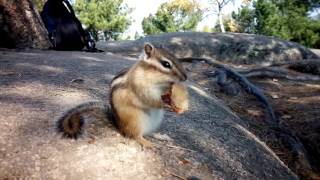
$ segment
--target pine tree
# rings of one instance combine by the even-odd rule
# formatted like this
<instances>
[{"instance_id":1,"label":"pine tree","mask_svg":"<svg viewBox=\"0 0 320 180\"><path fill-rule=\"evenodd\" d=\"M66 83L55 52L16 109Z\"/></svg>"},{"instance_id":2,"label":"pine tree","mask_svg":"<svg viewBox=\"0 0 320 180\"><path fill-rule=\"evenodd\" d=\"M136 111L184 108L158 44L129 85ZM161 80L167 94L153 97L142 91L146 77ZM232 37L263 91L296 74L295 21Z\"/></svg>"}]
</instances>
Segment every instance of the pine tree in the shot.
<instances>
[{"instance_id":1,"label":"pine tree","mask_svg":"<svg viewBox=\"0 0 320 180\"><path fill-rule=\"evenodd\" d=\"M239 31L241 32L261 34L271 36L275 36L287 40L294 41L309 47L313 47L320 48L320 21L315 19L308 18L308 12L312 11L317 5L315 1L311 1L303 0L302 1L290 0L276 1L278 0L256 0L253 3L252 9L247 6L243 6L237 13L233 12L233 18L239 26Z\"/></svg>"},{"instance_id":2,"label":"pine tree","mask_svg":"<svg viewBox=\"0 0 320 180\"><path fill-rule=\"evenodd\" d=\"M131 23L131 19L127 16L132 10L125 5L122 0L77 0L75 3L75 10L79 19L88 29L90 31L96 36L98 31L103 31L107 37L111 36L111 38L116 39L120 38L120 34L124 32L128 28Z\"/></svg>"}]
</instances>

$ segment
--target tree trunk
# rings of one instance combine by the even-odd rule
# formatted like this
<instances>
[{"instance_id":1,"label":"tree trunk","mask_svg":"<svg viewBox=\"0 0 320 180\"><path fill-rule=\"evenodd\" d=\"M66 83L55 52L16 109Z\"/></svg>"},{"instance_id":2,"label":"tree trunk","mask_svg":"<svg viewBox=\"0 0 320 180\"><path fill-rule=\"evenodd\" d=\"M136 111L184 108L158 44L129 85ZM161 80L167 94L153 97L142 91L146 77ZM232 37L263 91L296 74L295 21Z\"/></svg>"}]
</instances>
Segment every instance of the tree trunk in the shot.
<instances>
[{"instance_id":1,"label":"tree trunk","mask_svg":"<svg viewBox=\"0 0 320 180\"><path fill-rule=\"evenodd\" d=\"M46 49L51 46L48 36L47 32L38 13L35 9L33 4L31 0L0 0L0 47L13 48L35 48Z\"/></svg>"},{"instance_id":2,"label":"tree trunk","mask_svg":"<svg viewBox=\"0 0 320 180\"><path fill-rule=\"evenodd\" d=\"M218 13L219 25L222 33L225 33L225 30L222 17L222 13L220 9Z\"/></svg>"}]
</instances>

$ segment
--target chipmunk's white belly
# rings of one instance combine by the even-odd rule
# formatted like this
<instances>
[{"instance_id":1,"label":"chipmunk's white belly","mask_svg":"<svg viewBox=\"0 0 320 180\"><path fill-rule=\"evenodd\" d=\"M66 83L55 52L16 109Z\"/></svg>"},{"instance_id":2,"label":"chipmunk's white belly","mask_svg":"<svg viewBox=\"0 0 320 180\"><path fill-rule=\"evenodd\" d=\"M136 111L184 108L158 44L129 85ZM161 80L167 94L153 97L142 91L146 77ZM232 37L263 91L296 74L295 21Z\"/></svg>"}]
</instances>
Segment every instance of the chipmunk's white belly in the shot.
<instances>
[{"instance_id":1,"label":"chipmunk's white belly","mask_svg":"<svg viewBox=\"0 0 320 180\"><path fill-rule=\"evenodd\" d=\"M147 135L153 132L159 128L161 124L164 115L164 111L161 109L151 109L147 111L145 115L141 120L142 132L143 135Z\"/></svg>"}]
</instances>

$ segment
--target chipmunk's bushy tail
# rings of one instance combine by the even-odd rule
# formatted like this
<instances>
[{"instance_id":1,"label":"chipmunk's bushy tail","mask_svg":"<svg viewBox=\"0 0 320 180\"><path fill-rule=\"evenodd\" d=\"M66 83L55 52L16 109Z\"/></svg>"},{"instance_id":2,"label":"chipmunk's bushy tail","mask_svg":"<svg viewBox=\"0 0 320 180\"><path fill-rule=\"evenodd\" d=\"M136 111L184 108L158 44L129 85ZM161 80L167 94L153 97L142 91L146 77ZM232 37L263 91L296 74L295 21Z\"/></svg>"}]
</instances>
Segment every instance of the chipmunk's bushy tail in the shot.
<instances>
[{"instance_id":1,"label":"chipmunk's bushy tail","mask_svg":"<svg viewBox=\"0 0 320 180\"><path fill-rule=\"evenodd\" d=\"M109 109L107 105L102 102L89 102L81 104L69 110L60 117L57 121L56 127L58 132L63 134L64 137L72 138L76 139L82 134L85 121L82 115L87 112L98 110L103 112L106 113L106 117L107 115L108 109Z\"/></svg>"}]
</instances>

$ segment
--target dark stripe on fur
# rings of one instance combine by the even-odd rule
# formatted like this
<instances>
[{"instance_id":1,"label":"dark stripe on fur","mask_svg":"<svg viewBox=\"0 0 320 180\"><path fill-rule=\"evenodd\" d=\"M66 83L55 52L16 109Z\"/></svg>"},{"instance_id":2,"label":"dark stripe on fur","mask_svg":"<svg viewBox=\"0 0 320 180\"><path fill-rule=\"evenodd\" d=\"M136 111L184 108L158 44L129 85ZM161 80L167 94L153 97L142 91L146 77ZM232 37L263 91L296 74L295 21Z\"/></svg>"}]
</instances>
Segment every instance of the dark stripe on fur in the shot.
<instances>
[{"instance_id":1,"label":"dark stripe on fur","mask_svg":"<svg viewBox=\"0 0 320 180\"><path fill-rule=\"evenodd\" d=\"M160 71L164 74L172 75L171 74L173 73L166 71L165 71L153 64L148 63L144 61L141 61L140 64L142 66L139 66L145 70L151 70L151 69L155 71Z\"/></svg>"},{"instance_id":2,"label":"dark stripe on fur","mask_svg":"<svg viewBox=\"0 0 320 180\"><path fill-rule=\"evenodd\" d=\"M118 78L123 76L128 72L129 68L125 68L123 69L112 79L111 83L112 85L112 82Z\"/></svg>"}]
</instances>

